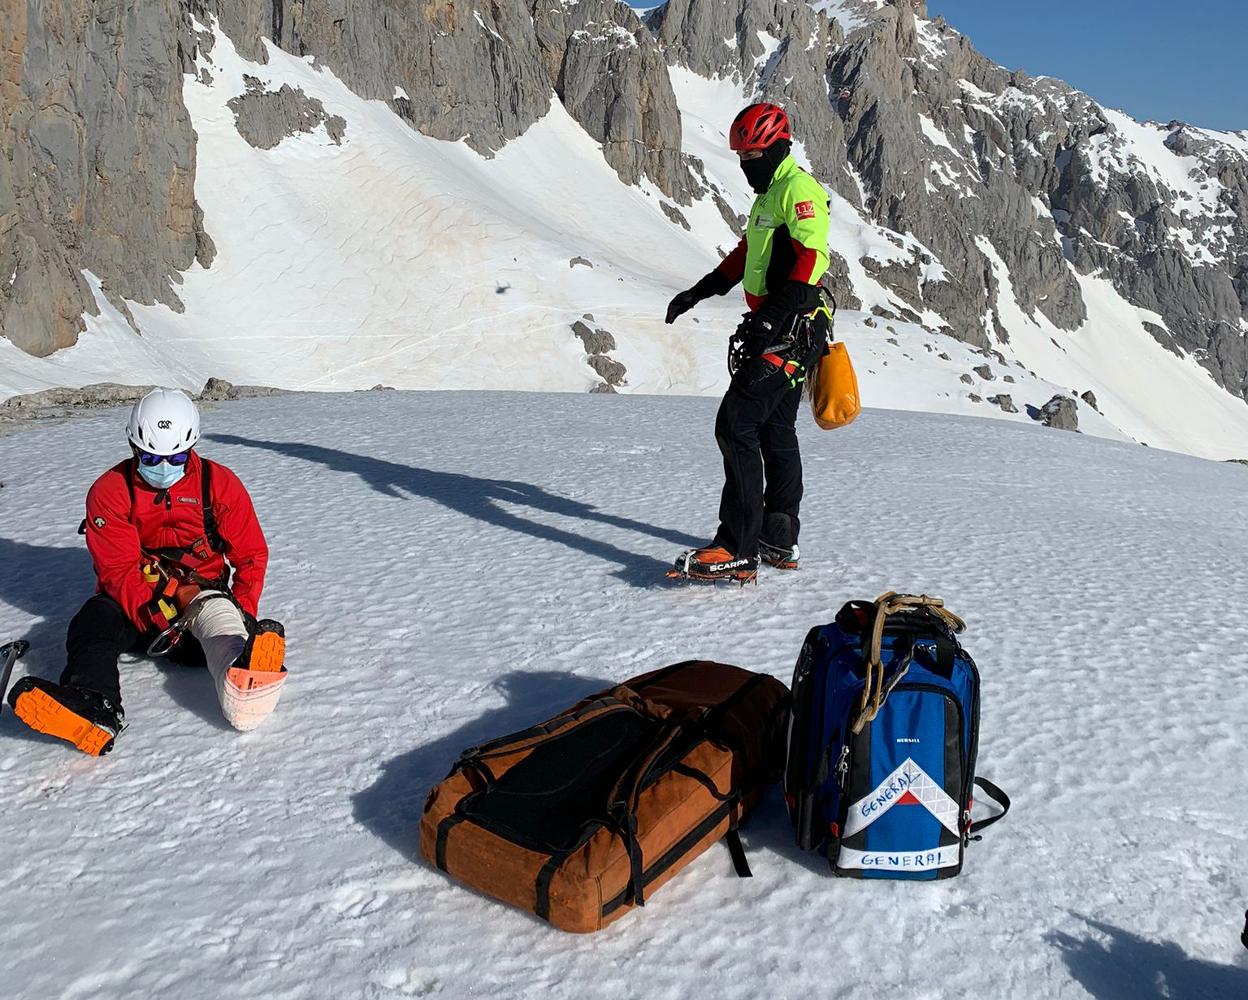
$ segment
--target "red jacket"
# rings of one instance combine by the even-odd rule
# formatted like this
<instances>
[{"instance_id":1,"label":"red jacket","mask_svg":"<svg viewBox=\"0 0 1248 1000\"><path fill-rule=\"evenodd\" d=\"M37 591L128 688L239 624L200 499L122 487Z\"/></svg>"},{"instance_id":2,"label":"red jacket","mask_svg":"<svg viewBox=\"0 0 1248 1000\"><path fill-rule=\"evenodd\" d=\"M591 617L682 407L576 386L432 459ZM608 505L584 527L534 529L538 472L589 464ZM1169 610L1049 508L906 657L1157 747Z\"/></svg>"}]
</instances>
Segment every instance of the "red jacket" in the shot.
<instances>
[{"instance_id":1,"label":"red jacket","mask_svg":"<svg viewBox=\"0 0 1248 1000\"><path fill-rule=\"evenodd\" d=\"M202 459L192 451L184 476L167 491L157 491L139 476L135 459L124 461L103 474L89 490L86 502L86 541L98 578L98 589L118 602L132 621L143 631L168 624L153 605L154 587L142 576L143 549L189 548L206 537L202 505ZM190 560L196 573L210 579L227 577L230 565L234 571L230 589L244 610L256 615L268 560L268 548L248 493L234 472L216 462L210 464L211 505L224 552L220 554L201 544Z\"/></svg>"}]
</instances>

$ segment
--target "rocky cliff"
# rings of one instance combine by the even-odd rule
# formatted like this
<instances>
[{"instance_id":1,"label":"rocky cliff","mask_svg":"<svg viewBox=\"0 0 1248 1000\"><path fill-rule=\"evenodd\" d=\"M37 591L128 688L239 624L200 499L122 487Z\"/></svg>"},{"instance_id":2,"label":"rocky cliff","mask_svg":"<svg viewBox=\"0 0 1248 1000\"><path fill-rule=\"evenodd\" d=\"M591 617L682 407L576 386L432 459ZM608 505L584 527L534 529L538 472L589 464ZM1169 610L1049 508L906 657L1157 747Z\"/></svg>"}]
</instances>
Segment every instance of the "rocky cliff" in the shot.
<instances>
[{"instance_id":1,"label":"rocky cliff","mask_svg":"<svg viewBox=\"0 0 1248 1000\"><path fill-rule=\"evenodd\" d=\"M1014 309L1064 330L1080 329L1089 317L1085 276L1098 275L1149 317L1149 329L1166 348L1194 356L1233 394L1248 394L1248 138L1181 125L1143 126L1054 80L1012 73L977 53L967 38L911 0L672 0L643 19L616 0L419 0L168 0L95 3L29 0L0 12L5 52L0 89L0 332L27 351L46 353L71 342L94 303L81 272L95 273L112 301L162 302L176 309L178 273L213 256L194 198L195 140L181 97L182 77L211 36L194 28L214 20L246 57L264 63L269 43L328 68L360 96L382 100L425 136L462 141L489 158L547 114L554 99L594 138L623 183L657 187L672 223L689 225L677 207L712 198L726 219L733 215L698 162L682 151L682 121L668 67L738 83L742 93L782 102L791 113L802 152L858 225L874 227L891 251L834 255L831 280L843 304L856 304L866 281L885 291L870 306L882 315L924 323L986 350L1007 345ZM278 141L287 119L312 127L326 117L297 93L271 94L239 94L240 124L257 143Z\"/></svg>"},{"instance_id":2,"label":"rocky cliff","mask_svg":"<svg viewBox=\"0 0 1248 1000\"><path fill-rule=\"evenodd\" d=\"M194 200L195 138L181 96L184 49L184 12L174 0L39 0L16 0L0 7L3 62L0 71L0 332L24 350L41 355L72 344L82 327L82 314L97 311L82 271L94 272L114 301L161 302L177 310L176 283L197 257L207 265L213 254Z\"/></svg>"},{"instance_id":3,"label":"rocky cliff","mask_svg":"<svg viewBox=\"0 0 1248 1000\"><path fill-rule=\"evenodd\" d=\"M1248 388L1248 139L1173 123L1164 127L1139 124L1055 80L1009 72L975 51L969 40L910 0L821 0L810 6L774 0L671 0L648 19L670 60L703 75L738 77L758 95L788 107L809 160L822 179L884 229L918 240L908 259L861 262L897 299L895 315L914 320L935 313L955 337L986 348L1009 340L999 298L1004 273L1024 314L1041 314L1060 329L1077 330L1088 316L1077 275L1101 274L1131 303L1158 314L1150 328L1162 345L1194 355L1229 391L1244 397Z\"/></svg>"}]
</instances>

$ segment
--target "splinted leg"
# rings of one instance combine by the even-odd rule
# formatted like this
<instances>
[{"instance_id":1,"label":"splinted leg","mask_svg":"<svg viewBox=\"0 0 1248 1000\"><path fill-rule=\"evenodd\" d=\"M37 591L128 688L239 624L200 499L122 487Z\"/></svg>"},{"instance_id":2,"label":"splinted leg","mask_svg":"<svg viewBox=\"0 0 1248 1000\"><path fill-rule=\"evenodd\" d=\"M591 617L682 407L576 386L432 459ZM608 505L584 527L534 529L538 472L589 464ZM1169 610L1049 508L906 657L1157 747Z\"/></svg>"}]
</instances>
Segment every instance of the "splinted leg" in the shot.
<instances>
[{"instance_id":1,"label":"splinted leg","mask_svg":"<svg viewBox=\"0 0 1248 1000\"><path fill-rule=\"evenodd\" d=\"M254 635L250 634L242 614L232 601L220 594L204 593L187 609L192 618L187 629L200 643L225 719L237 730L246 731L256 728L276 708L286 676L284 664L284 636L281 625L269 619L258 622Z\"/></svg>"}]
</instances>

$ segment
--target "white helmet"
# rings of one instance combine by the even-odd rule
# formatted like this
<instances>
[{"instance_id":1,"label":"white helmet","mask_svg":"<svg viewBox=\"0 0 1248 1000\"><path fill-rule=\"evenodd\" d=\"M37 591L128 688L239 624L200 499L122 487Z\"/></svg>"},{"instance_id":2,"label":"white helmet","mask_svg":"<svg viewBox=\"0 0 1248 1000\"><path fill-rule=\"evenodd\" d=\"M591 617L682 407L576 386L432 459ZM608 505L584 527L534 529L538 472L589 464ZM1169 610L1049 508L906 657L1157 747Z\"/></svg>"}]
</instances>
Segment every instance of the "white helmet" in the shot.
<instances>
[{"instance_id":1,"label":"white helmet","mask_svg":"<svg viewBox=\"0 0 1248 1000\"><path fill-rule=\"evenodd\" d=\"M195 404L183 391L156 387L144 395L133 406L127 426L127 436L132 445L151 454L166 456L189 450L194 447L200 437L200 418Z\"/></svg>"}]
</instances>

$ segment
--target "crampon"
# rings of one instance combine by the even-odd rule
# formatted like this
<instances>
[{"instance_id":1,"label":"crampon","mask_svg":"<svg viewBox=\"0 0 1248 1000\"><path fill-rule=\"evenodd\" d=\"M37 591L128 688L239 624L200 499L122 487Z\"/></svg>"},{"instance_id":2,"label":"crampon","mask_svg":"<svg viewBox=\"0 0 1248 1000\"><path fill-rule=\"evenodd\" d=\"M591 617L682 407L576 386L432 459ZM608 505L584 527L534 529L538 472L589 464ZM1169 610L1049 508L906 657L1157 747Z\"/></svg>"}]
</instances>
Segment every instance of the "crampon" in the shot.
<instances>
[{"instance_id":1,"label":"crampon","mask_svg":"<svg viewBox=\"0 0 1248 1000\"><path fill-rule=\"evenodd\" d=\"M731 581L743 585L757 580L758 557L737 557L721 546L712 545L703 548L687 551L678 556L672 568L667 571L667 579L703 582Z\"/></svg>"}]
</instances>

